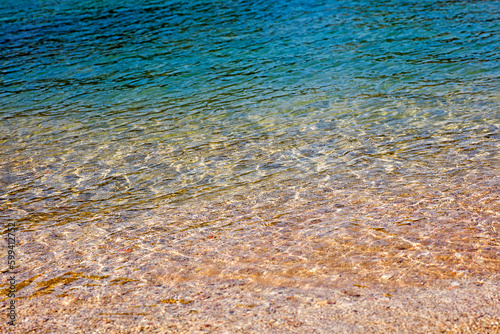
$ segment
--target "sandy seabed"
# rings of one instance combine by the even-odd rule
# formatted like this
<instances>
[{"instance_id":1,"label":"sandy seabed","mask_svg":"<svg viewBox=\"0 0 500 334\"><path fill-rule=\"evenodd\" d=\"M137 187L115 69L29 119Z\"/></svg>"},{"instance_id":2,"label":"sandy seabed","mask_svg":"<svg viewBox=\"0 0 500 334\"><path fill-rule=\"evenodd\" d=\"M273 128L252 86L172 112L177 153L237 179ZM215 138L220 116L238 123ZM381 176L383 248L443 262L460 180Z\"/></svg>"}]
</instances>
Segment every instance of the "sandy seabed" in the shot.
<instances>
[{"instance_id":1,"label":"sandy seabed","mask_svg":"<svg viewBox=\"0 0 500 334\"><path fill-rule=\"evenodd\" d=\"M17 276L17 324L12 328L7 325L7 276L4 270L1 332L18 333L355 333L500 333L499 190L495 177L472 182L436 184L433 188L412 184L398 190L394 197L331 187L316 187L296 196L291 187L267 193L257 192L207 205L163 208L140 217L95 220L87 225L76 222L41 227L37 223L19 230L18 258L22 259Z\"/></svg>"},{"instance_id":2,"label":"sandy seabed","mask_svg":"<svg viewBox=\"0 0 500 334\"><path fill-rule=\"evenodd\" d=\"M23 333L256 333L486 333L500 333L500 291L498 282L459 279L425 287L396 287L390 284L373 287L354 286L338 289L314 287L299 288L267 286L246 280L205 279L175 285L141 286L130 284L125 287L117 285L100 295L87 291L60 297L45 296L20 302L19 322L13 330L2 324L2 332Z\"/></svg>"}]
</instances>

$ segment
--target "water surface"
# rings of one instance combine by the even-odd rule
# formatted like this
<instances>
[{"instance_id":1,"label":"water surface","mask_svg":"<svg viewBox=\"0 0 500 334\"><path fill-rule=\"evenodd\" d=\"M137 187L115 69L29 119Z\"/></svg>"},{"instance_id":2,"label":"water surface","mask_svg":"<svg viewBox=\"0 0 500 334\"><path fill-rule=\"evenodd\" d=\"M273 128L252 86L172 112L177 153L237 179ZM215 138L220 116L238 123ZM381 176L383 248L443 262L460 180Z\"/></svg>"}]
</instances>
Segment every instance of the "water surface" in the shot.
<instances>
[{"instance_id":1,"label":"water surface","mask_svg":"<svg viewBox=\"0 0 500 334\"><path fill-rule=\"evenodd\" d=\"M17 221L23 296L55 295L97 280L97 289L115 284L148 284L210 276L257 279L269 284L343 284L357 280L422 284L435 279L498 274L499 231L500 129L499 95L500 55L500 3L496 1L158 1L0 2L0 221Z\"/></svg>"}]
</instances>

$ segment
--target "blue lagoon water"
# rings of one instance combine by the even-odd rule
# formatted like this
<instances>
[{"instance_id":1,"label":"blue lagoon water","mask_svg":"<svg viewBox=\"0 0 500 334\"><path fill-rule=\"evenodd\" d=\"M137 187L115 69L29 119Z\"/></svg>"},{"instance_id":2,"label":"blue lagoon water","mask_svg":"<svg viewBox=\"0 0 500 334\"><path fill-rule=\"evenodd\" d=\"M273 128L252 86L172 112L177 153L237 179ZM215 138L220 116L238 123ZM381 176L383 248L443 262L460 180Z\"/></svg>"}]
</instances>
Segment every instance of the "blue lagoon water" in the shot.
<instances>
[{"instance_id":1,"label":"blue lagoon water","mask_svg":"<svg viewBox=\"0 0 500 334\"><path fill-rule=\"evenodd\" d=\"M21 297L62 296L80 286L100 293L117 282L143 285L212 276L251 279L283 284L341 284L345 277L373 283L391 277L394 282L413 284L434 279L498 273L500 149L500 1L147 1L0 1L0 221L18 223Z\"/></svg>"}]
</instances>

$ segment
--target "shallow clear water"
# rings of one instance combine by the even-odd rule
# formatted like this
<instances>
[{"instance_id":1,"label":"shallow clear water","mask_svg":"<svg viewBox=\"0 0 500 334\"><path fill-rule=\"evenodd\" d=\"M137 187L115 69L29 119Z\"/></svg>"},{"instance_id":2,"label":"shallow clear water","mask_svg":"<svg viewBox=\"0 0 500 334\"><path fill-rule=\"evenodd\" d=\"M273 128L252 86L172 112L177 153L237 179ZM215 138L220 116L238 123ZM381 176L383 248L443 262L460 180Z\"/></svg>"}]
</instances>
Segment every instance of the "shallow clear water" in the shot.
<instances>
[{"instance_id":1,"label":"shallow clear water","mask_svg":"<svg viewBox=\"0 0 500 334\"><path fill-rule=\"evenodd\" d=\"M207 275L258 277L278 283L297 279L319 283L340 280L339 272L376 279L385 272L405 283L433 278L498 272L500 129L499 91L500 61L500 1L315 1L142 1L118 2L110 1L0 2L0 220L19 222L21 266L27 294L52 293L56 287L66 289L64 278L38 291L34 283L75 270L84 273L68 283L103 274L143 280L160 268L157 277L192 277ZM137 263L139 257L150 258L147 265Z\"/></svg>"}]
</instances>

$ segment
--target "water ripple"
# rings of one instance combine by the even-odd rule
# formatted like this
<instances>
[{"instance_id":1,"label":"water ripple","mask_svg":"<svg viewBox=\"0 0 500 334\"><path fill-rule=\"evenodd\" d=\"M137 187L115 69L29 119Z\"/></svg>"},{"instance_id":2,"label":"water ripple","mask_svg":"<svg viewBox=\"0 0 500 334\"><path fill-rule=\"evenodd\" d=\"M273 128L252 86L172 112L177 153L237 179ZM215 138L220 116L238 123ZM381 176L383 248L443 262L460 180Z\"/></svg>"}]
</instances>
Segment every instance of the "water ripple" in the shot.
<instances>
[{"instance_id":1,"label":"water ripple","mask_svg":"<svg viewBox=\"0 0 500 334\"><path fill-rule=\"evenodd\" d=\"M267 255L276 266L273 274L287 278L287 261L303 261L312 268L328 258L310 249L333 246L352 252L352 257L335 263L340 267L368 264L385 244L389 252L412 247L407 256L418 263L439 263L436 247L459 249L458 244L449 245L446 238L492 239L493 218L498 216L498 199L492 195L498 190L500 130L498 83L500 72L499 1L297 1L80 1L65 0L56 2L0 2L0 220L16 220L26 233L41 233L32 237L44 239L43 231L56 227L68 233L69 243L98 245L88 234L107 228L110 245L119 244L113 233L125 233L148 250L148 237L173 234L195 242L200 235L189 231L215 231L228 237L217 244L221 259L228 255L253 257L258 264ZM250 240L252 231L269 241L268 230L275 227L284 250L276 253L255 241L256 249L234 247L230 240ZM480 229L482 235L463 232L470 227ZM111 259L94 259L112 268ZM33 260L33 267L42 272L43 265ZM82 226L94 226L94 232L83 230ZM197 253L190 243L185 250ZM293 237L299 246L287 244ZM65 246L53 244L54 252Z\"/></svg>"}]
</instances>

